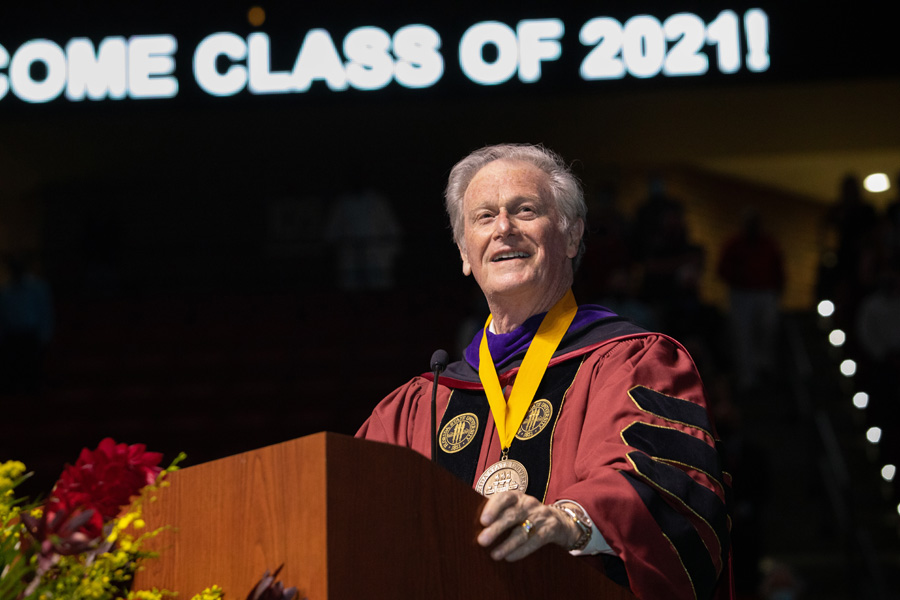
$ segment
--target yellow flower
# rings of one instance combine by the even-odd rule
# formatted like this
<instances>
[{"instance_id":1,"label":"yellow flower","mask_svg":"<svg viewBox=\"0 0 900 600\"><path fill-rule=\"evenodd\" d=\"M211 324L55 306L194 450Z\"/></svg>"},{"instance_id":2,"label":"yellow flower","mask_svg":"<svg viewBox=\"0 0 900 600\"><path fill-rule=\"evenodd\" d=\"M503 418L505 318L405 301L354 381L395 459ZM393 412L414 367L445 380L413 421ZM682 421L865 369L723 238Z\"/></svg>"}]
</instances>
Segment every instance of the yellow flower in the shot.
<instances>
[{"instance_id":1,"label":"yellow flower","mask_svg":"<svg viewBox=\"0 0 900 600\"><path fill-rule=\"evenodd\" d=\"M120 530L127 528L130 523L132 522L135 517L135 513L132 511L130 511L121 517L116 521L115 527Z\"/></svg>"},{"instance_id":2,"label":"yellow flower","mask_svg":"<svg viewBox=\"0 0 900 600\"><path fill-rule=\"evenodd\" d=\"M6 491L3 488L11 486L12 482L19 477L25 472L26 468L24 464L18 461L9 460L2 463L0 463L0 490Z\"/></svg>"},{"instance_id":3,"label":"yellow flower","mask_svg":"<svg viewBox=\"0 0 900 600\"><path fill-rule=\"evenodd\" d=\"M160 489L168 486L161 475L153 485L146 486L123 514L108 523L107 538L111 545L107 552L99 552L99 548L86 553L57 556L50 570L34 582L36 586L29 598L37 600L172 600L178 595L171 591L155 589L124 591L143 560L158 557L158 552L142 549L145 541L168 529L164 526L148 531L142 517L142 504L154 497ZM21 479L25 471L25 465L15 461L0 462L0 548L13 548L19 529L10 525L9 515L19 511L18 501L13 495L14 484ZM223 600L224 592L217 586L213 586L196 595L197 600ZM30 556L25 566L33 571L37 566L37 556ZM41 510L29 508L25 509L37 518L41 517ZM176 470L174 463L165 473ZM0 558L0 564L5 560L5 555ZM2 600L7 597L1 592ZM0 575L4 570L0 565Z\"/></svg>"},{"instance_id":4,"label":"yellow flower","mask_svg":"<svg viewBox=\"0 0 900 600\"><path fill-rule=\"evenodd\" d=\"M13 493L14 484L22 475L25 471L25 465L18 461L9 460L0 464L0 523L5 523L15 517L19 511L17 507L13 506L15 499Z\"/></svg>"},{"instance_id":5,"label":"yellow flower","mask_svg":"<svg viewBox=\"0 0 900 600\"><path fill-rule=\"evenodd\" d=\"M191 600L218 600L222 599L224 595L224 591L218 585L213 585L212 587L204 589L201 593L194 595Z\"/></svg>"},{"instance_id":6,"label":"yellow flower","mask_svg":"<svg viewBox=\"0 0 900 600\"><path fill-rule=\"evenodd\" d=\"M154 588L153 590L144 590L130 591L125 600L163 600L166 595L171 595L163 591L158 590Z\"/></svg>"}]
</instances>

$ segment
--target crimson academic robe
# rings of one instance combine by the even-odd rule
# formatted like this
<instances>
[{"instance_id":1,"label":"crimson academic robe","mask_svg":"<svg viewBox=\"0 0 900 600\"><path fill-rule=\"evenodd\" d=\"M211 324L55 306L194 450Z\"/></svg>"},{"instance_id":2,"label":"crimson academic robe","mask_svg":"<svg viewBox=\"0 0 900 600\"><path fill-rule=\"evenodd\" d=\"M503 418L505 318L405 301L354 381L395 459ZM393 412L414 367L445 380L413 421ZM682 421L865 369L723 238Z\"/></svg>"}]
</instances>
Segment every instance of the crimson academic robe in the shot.
<instances>
[{"instance_id":1,"label":"crimson academic robe","mask_svg":"<svg viewBox=\"0 0 900 600\"><path fill-rule=\"evenodd\" d=\"M733 598L727 505L731 478L720 470L714 427L706 405L702 383L693 361L682 346L664 335L645 332L627 323L613 320L567 334L551 361L548 374L559 365L572 379L561 392L562 400L551 432L549 475L528 490L548 504L563 498L581 503L618 558L602 556L580 557L630 588L639 599ZM407 447L431 457L431 374L425 374L410 381L382 400L356 436ZM437 414L443 416L455 394L483 395L476 370L464 362L452 363L437 385ZM486 468L500 459L501 448L491 415L486 410L480 448L471 454L473 485ZM501 386L513 382L522 358L499 366ZM511 444L511 455L519 440Z\"/></svg>"}]
</instances>

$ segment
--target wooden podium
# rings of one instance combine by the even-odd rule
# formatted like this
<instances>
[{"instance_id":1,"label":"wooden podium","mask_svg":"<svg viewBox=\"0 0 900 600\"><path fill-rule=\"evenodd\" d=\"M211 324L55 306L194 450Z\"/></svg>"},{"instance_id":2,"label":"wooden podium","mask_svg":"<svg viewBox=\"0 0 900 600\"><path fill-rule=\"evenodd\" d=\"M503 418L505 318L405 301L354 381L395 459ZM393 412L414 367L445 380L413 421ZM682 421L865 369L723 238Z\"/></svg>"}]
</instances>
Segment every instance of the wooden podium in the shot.
<instances>
[{"instance_id":1,"label":"wooden podium","mask_svg":"<svg viewBox=\"0 0 900 600\"><path fill-rule=\"evenodd\" d=\"M484 498L445 471L409 449L328 433L321 433L180 470L170 476L171 486L159 492L158 501L144 504L147 527L174 526L156 540L161 557L145 561L145 569L136 575L134 589L165 588L187 598L216 583L231 600L244 599L263 573L285 564L279 578L287 586L297 586L301 599L317 600L378 599L515 599L581 598L632 599L632 594L557 547L546 547L526 559L514 563L496 562L474 541L480 528L477 521Z\"/></svg>"}]
</instances>

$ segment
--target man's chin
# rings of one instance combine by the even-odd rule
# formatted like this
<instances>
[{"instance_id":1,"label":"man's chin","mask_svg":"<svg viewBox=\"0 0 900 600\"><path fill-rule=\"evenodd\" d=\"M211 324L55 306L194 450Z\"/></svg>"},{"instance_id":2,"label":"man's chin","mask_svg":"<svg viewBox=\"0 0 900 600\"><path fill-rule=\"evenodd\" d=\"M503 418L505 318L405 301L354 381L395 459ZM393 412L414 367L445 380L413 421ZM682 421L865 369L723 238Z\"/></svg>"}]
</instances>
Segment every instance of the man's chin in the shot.
<instances>
[{"instance_id":1,"label":"man's chin","mask_svg":"<svg viewBox=\"0 0 900 600\"><path fill-rule=\"evenodd\" d=\"M489 290L482 287L484 291L488 292L493 296L510 296L515 297L536 288L531 278L522 276L508 276L510 277L497 278L490 282L488 286Z\"/></svg>"}]
</instances>

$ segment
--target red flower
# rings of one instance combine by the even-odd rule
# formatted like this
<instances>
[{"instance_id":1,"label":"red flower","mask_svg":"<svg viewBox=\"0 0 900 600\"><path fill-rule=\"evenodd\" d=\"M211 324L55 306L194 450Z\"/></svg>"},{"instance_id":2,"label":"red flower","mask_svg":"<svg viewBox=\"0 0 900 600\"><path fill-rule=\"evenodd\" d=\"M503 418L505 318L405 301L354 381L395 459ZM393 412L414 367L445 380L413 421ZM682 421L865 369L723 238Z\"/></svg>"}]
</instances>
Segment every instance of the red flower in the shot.
<instances>
[{"instance_id":1,"label":"red flower","mask_svg":"<svg viewBox=\"0 0 900 600\"><path fill-rule=\"evenodd\" d=\"M55 486L46 509L49 513L62 509L93 508L104 521L115 517L122 507L129 504L131 497L137 495L142 488L155 482L157 476L163 469L158 466L162 459L162 453L147 452L144 444L117 444L110 438L103 439L95 451L83 449L74 466L67 466Z\"/></svg>"}]
</instances>

